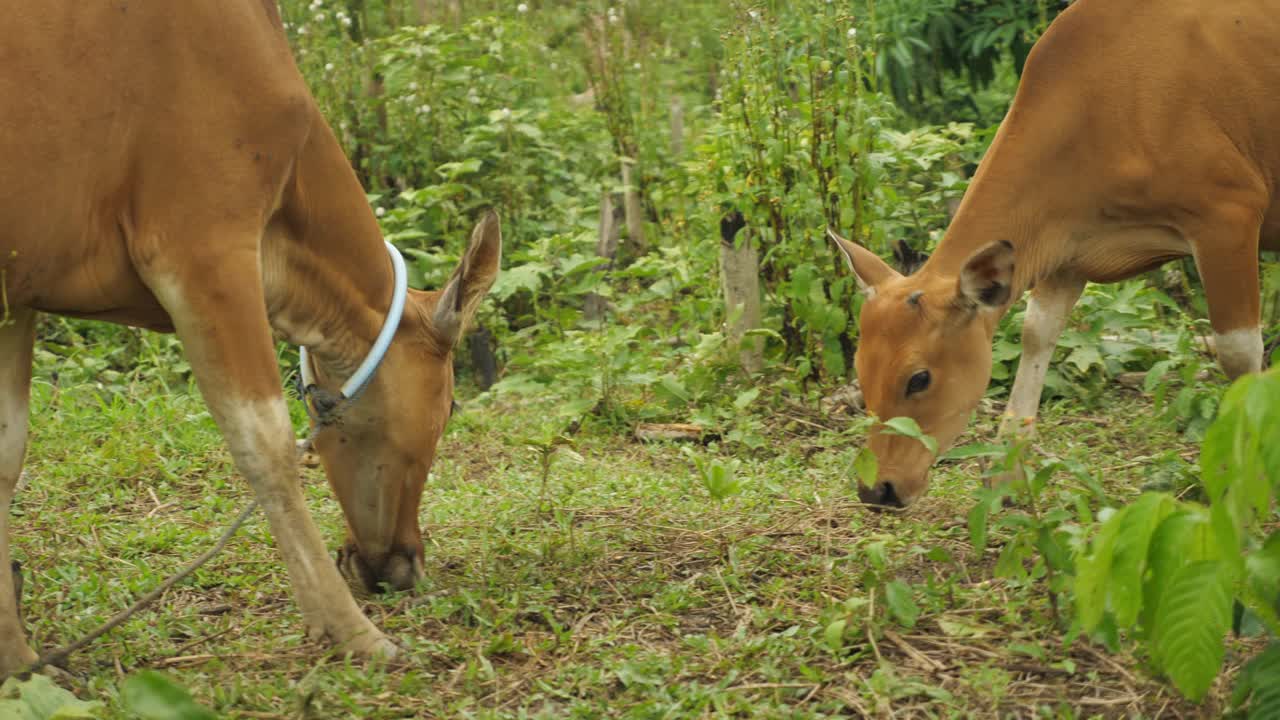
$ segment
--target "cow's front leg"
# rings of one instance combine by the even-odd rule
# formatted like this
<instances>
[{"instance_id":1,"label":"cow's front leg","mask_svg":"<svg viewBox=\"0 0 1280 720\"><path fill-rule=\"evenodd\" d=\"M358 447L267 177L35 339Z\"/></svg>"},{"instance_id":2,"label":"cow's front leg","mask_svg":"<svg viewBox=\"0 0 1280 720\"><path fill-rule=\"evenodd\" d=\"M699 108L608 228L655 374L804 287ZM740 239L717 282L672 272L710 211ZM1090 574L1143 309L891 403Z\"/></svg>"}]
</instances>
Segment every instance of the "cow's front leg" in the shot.
<instances>
[{"instance_id":1,"label":"cow's front leg","mask_svg":"<svg viewBox=\"0 0 1280 720\"><path fill-rule=\"evenodd\" d=\"M1074 276L1051 276L1037 282L1029 296L1022 331L1022 351L1010 399L1000 425L999 436L1006 440L1025 440L1032 436L1048 368L1060 337L1085 286L1085 280ZM990 484L998 484L1016 479L1016 470L993 477Z\"/></svg>"},{"instance_id":2,"label":"cow's front leg","mask_svg":"<svg viewBox=\"0 0 1280 720\"><path fill-rule=\"evenodd\" d=\"M313 639L326 639L360 655L395 655L395 645L360 611L326 548L306 505L298 477L293 431L282 391L265 308L256 239L234 246L235 236L215 243L182 245L146 267L143 277L171 316L202 393L229 446L236 466L249 482L264 509L290 575L294 593Z\"/></svg>"},{"instance_id":3,"label":"cow's front leg","mask_svg":"<svg viewBox=\"0 0 1280 720\"><path fill-rule=\"evenodd\" d=\"M8 543L10 507L22 468L27 439L29 390L36 312L26 309L11 310L9 317L0 319L0 678L20 670L37 660L37 656L28 644L18 613L16 573L11 571L11 555Z\"/></svg>"},{"instance_id":4,"label":"cow's front leg","mask_svg":"<svg viewBox=\"0 0 1280 720\"><path fill-rule=\"evenodd\" d=\"M1084 280L1074 277L1049 277L1038 282L1029 296L1022 331L1022 350L1016 375L1009 402L1001 422L1000 435L1004 436L1026 432L1032 428L1037 415L1047 371L1058 341L1086 284Z\"/></svg>"}]
</instances>

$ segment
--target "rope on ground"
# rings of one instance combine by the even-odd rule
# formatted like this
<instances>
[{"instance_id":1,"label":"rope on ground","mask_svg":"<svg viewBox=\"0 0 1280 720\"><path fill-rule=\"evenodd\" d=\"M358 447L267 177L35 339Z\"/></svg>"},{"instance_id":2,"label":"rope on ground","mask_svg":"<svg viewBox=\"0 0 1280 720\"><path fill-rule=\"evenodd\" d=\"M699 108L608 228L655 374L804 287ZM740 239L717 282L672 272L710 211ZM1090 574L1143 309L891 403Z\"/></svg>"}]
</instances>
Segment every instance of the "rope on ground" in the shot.
<instances>
[{"instance_id":1,"label":"rope on ground","mask_svg":"<svg viewBox=\"0 0 1280 720\"><path fill-rule=\"evenodd\" d=\"M59 665L70 656L129 619L156 600L172 587L183 580L219 553L258 507L258 500L253 499L221 536L215 545L186 566L180 571L140 598L129 607L121 611L85 636L65 646L44 653L32 664L23 670L22 673L33 673L49 665Z\"/></svg>"},{"instance_id":2,"label":"rope on ground","mask_svg":"<svg viewBox=\"0 0 1280 720\"><path fill-rule=\"evenodd\" d=\"M12 675L24 675L36 672L47 666L61 664L72 654L82 649L153 603L172 587L189 576L223 550L228 543L260 505L256 497L245 507L212 547L138 600L83 637L67 645L44 653L33 664ZM311 448L312 441L320 426L316 425L308 437L297 442L298 458ZM0 676L0 684L9 677Z\"/></svg>"}]
</instances>

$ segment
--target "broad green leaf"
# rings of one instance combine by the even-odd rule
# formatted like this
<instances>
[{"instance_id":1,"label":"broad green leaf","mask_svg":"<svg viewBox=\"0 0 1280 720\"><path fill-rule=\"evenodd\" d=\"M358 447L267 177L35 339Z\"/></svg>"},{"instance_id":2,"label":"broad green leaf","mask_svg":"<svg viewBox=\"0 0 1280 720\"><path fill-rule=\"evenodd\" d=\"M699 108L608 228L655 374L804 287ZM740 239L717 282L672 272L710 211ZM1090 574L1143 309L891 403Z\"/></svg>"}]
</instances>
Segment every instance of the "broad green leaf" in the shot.
<instances>
[{"instance_id":1,"label":"broad green leaf","mask_svg":"<svg viewBox=\"0 0 1280 720\"><path fill-rule=\"evenodd\" d=\"M746 390L739 394L735 399L733 403L735 408L742 410L749 406L759 395L761 391L757 386Z\"/></svg>"},{"instance_id":2,"label":"broad green leaf","mask_svg":"<svg viewBox=\"0 0 1280 720\"><path fill-rule=\"evenodd\" d=\"M1035 546L1041 553L1049 567L1056 570L1070 571L1071 557L1067 542L1066 534L1061 531L1055 532L1051 527L1043 526L1038 529Z\"/></svg>"},{"instance_id":3,"label":"broad green leaf","mask_svg":"<svg viewBox=\"0 0 1280 720\"><path fill-rule=\"evenodd\" d=\"M977 555L981 555L986 548L989 520L990 514L1000 506L1006 493L1002 488L983 488L977 492L978 500L968 514L968 524L972 548Z\"/></svg>"},{"instance_id":4,"label":"broad green leaf","mask_svg":"<svg viewBox=\"0 0 1280 720\"><path fill-rule=\"evenodd\" d=\"M1142 583L1147 563L1149 545L1153 534L1162 521L1176 509L1176 502L1171 496L1161 493L1146 493L1131 504L1121 513L1120 526L1116 533L1108 593L1110 606L1120 627L1127 628L1136 621L1143 602Z\"/></svg>"},{"instance_id":5,"label":"broad green leaf","mask_svg":"<svg viewBox=\"0 0 1280 720\"><path fill-rule=\"evenodd\" d=\"M993 569L993 574L997 577L1020 579L1026 577L1026 570L1024 564L1031 548L1023 540L1021 534L1013 540L1005 544L998 557L996 565Z\"/></svg>"},{"instance_id":6,"label":"broad green leaf","mask_svg":"<svg viewBox=\"0 0 1280 720\"><path fill-rule=\"evenodd\" d=\"M1232 705L1239 708L1247 703L1247 719L1252 720L1269 720L1280 717L1280 640L1273 640L1267 648L1242 668L1232 693Z\"/></svg>"},{"instance_id":7,"label":"broad green leaf","mask_svg":"<svg viewBox=\"0 0 1280 720\"><path fill-rule=\"evenodd\" d=\"M952 460L967 459L977 457L1004 457L1008 452L1008 447L1002 444L990 444L974 443L953 448L942 454L938 459L943 460Z\"/></svg>"},{"instance_id":8,"label":"broad green leaf","mask_svg":"<svg viewBox=\"0 0 1280 720\"><path fill-rule=\"evenodd\" d=\"M503 271L498 277L490 291L490 295L500 300L504 300L522 290L535 292L541 287L544 277L550 273L552 269L550 265L543 263L530 262Z\"/></svg>"},{"instance_id":9,"label":"broad green leaf","mask_svg":"<svg viewBox=\"0 0 1280 720\"><path fill-rule=\"evenodd\" d=\"M858 480L864 487L871 488L876 485L878 474L878 461L874 452L868 447L864 447L858 453L853 462L854 473Z\"/></svg>"},{"instance_id":10,"label":"broad green leaf","mask_svg":"<svg viewBox=\"0 0 1280 720\"><path fill-rule=\"evenodd\" d=\"M145 720L217 720L217 715L210 710L196 703L187 690L164 675L153 671L142 671L126 679L122 685L121 692L124 705L133 713Z\"/></svg>"},{"instance_id":11,"label":"broad green leaf","mask_svg":"<svg viewBox=\"0 0 1280 720\"><path fill-rule=\"evenodd\" d=\"M945 616L939 617L936 621L943 634L952 637L980 637L988 635L993 631L989 626L978 624L959 618L950 618Z\"/></svg>"},{"instance_id":12,"label":"broad green leaf","mask_svg":"<svg viewBox=\"0 0 1280 720\"><path fill-rule=\"evenodd\" d=\"M972 546L976 554L980 554L985 550L987 537L989 512L988 504L980 501L972 507L968 515L968 523Z\"/></svg>"},{"instance_id":13,"label":"broad green leaf","mask_svg":"<svg viewBox=\"0 0 1280 720\"><path fill-rule=\"evenodd\" d=\"M1140 615L1144 626L1149 633L1155 622L1155 615L1161 596L1171 585L1171 580L1181 567L1191 563L1217 559L1219 554L1206 511L1202 506L1187 505L1165 518L1152 536L1148 554L1146 579L1143 586L1144 604Z\"/></svg>"},{"instance_id":14,"label":"broad green leaf","mask_svg":"<svg viewBox=\"0 0 1280 720\"><path fill-rule=\"evenodd\" d=\"M927 447L931 453L937 453L938 447L936 440L923 432L915 420L904 416L900 416L884 421L883 426L884 431L917 439Z\"/></svg>"},{"instance_id":15,"label":"broad green leaf","mask_svg":"<svg viewBox=\"0 0 1280 720\"><path fill-rule=\"evenodd\" d=\"M8 679L0 687L0 718L7 720L72 720L101 717L102 703L81 701L70 692L56 685L47 675L34 674L21 682L16 677Z\"/></svg>"},{"instance_id":16,"label":"broad green leaf","mask_svg":"<svg viewBox=\"0 0 1280 720\"><path fill-rule=\"evenodd\" d=\"M847 620L840 618L827 625L824 631L824 640L828 647L833 651L838 651L843 647L844 641L844 636L847 625Z\"/></svg>"},{"instance_id":17,"label":"broad green leaf","mask_svg":"<svg viewBox=\"0 0 1280 720\"><path fill-rule=\"evenodd\" d=\"M886 603L891 613L899 623L908 628L914 627L919 614L919 609L914 600L909 585L899 580L892 580L884 586Z\"/></svg>"},{"instance_id":18,"label":"broad green leaf","mask_svg":"<svg viewBox=\"0 0 1280 720\"><path fill-rule=\"evenodd\" d=\"M1280 627L1280 531L1274 531L1261 548L1247 555L1244 562L1246 583L1242 590L1240 600L1249 607L1253 614L1261 618L1272 628Z\"/></svg>"},{"instance_id":19,"label":"broad green leaf","mask_svg":"<svg viewBox=\"0 0 1280 720\"><path fill-rule=\"evenodd\" d=\"M1082 373L1088 372L1091 367L1104 365L1101 354L1095 345L1089 344L1082 344L1071 352L1066 361L1074 366Z\"/></svg>"},{"instance_id":20,"label":"broad green leaf","mask_svg":"<svg viewBox=\"0 0 1280 720\"><path fill-rule=\"evenodd\" d=\"M668 375L659 379L658 384L658 388L670 397L683 403L688 403L691 398L690 394L686 387L675 377Z\"/></svg>"},{"instance_id":21,"label":"broad green leaf","mask_svg":"<svg viewBox=\"0 0 1280 720\"><path fill-rule=\"evenodd\" d=\"M1087 552L1078 557L1076 565L1075 591L1076 611L1084 630L1091 633L1099 626L1107 610L1106 597L1107 583L1113 558L1115 535L1119 527L1114 515L1101 525L1102 526Z\"/></svg>"},{"instance_id":22,"label":"broad green leaf","mask_svg":"<svg viewBox=\"0 0 1280 720\"><path fill-rule=\"evenodd\" d=\"M1173 360L1164 360L1153 364L1146 374L1143 385L1144 392L1151 393L1170 368L1175 364Z\"/></svg>"},{"instance_id":23,"label":"broad green leaf","mask_svg":"<svg viewBox=\"0 0 1280 720\"><path fill-rule=\"evenodd\" d=\"M1162 595L1156 612L1153 643L1154 659L1181 692L1190 699L1197 701L1205 694L1220 670L1225 651L1224 638L1231 622L1231 584L1223 563L1215 561L1201 561L1181 567L1170 580L1170 584Z\"/></svg>"},{"instance_id":24,"label":"broad green leaf","mask_svg":"<svg viewBox=\"0 0 1280 720\"><path fill-rule=\"evenodd\" d=\"M840 377L844 375L846 366L843 350L838 342L824 343L822 351L823 368L828 375L832 377Z\"/></svg>"}]
</instances>

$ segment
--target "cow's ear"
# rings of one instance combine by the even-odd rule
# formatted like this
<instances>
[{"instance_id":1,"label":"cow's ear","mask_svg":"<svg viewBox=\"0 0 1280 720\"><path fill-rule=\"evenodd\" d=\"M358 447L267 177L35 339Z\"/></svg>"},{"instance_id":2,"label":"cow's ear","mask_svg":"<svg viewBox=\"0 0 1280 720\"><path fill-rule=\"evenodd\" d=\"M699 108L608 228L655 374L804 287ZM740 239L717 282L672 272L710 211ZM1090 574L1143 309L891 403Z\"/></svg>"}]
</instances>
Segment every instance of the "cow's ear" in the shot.
<instances>
[{"instance_id":1,"label":"cow's ear","mask_svg":"<svg viewBox=\"0 0 1280 720\"><path fill-rule=\"evenodd\" d=\"M1005 239L990 244L971 255L960 272L957 282L957 304L972 309L991 309L1004 307L1011 299L1015 252L1012 244Z\"/></svg>"},{"instance_id":2,"label":"cow's ear","mask_svg":"<svg viewBox=\"0 0 1280 720\"><path fill-rule=\"evenodd\" d=\"M832 230L828 228L827 235L837 246L845 258L854 274L860 289L869 297L874 296L877 287L888 281L902 277L902 275L892 268L874 253L867 249L838 235Z\"/></svg>"}]
</instances>

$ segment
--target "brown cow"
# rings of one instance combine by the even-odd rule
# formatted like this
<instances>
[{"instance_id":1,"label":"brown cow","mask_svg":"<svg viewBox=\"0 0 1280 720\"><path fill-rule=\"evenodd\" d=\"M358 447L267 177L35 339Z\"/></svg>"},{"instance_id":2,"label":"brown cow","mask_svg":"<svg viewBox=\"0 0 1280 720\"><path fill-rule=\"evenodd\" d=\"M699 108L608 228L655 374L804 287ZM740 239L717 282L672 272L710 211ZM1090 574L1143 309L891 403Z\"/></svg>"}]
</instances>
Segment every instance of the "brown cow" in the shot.
<instances>
[{"instance_id":1,"label":"brown cow","mask_svg":"<svg viewBox=\"0 0 1280 720\"><path fill-rule=\"evenodd\" d=\"M265 509L310 633L356 653L393 655L396 647L361 613L306 508L296 469L293 433L277 369L273 335L310 349L311 367L319 393L331 399L370 353L385 324L392 340L366 387L341 408L341 422L321 428L314 442L348 522L341 567L353 581L407 588L422 574L422 547L417 515L420 496L453 400L451 350L498 271L501 239L496 216L488 215L477 228L463 261L443 292L408 292L399 326L386 322L397 302L396 272L362 188L295 66L273 0L189 0L183 3L47 0L38 3L6 2L0 13L0 254L8 312L0 329L0 567L9 567L8 512L25 451L29 384L38 311L178 332L200 388L237 464ZM11 574L0 572L0 676L35 659L18 623Z\"/></svg>"},{"instance_id":2,"label":"brown cow","mask_svg":"<svg viewBox=\"0 0 1280 720\"><path fill-rule=\"evenodd\" d=\"M1280 53L1280 2L1269 0L1200 1L1081 0L1058 16L1032 51L1012 105L945 236L928 262L913 275L904 278L867 249L836 237L869 300L862 308L856 366L868 408L882 418L910 416L945 449L962 431L989 382L994 328L1015 300L1031 289L1023 332L1023 354L1001 433L1030 431L1053 349L1086 282L1116 282L1182 256L1194 257L1204 284L1221 367L1231 378L1262 367L1258 248L1280 249ZM876 433L869 439L881 469L876 486L859 491L865 502L906 506L925 492L933 454L914 438Z\"/></svg>"}]
</instances>

